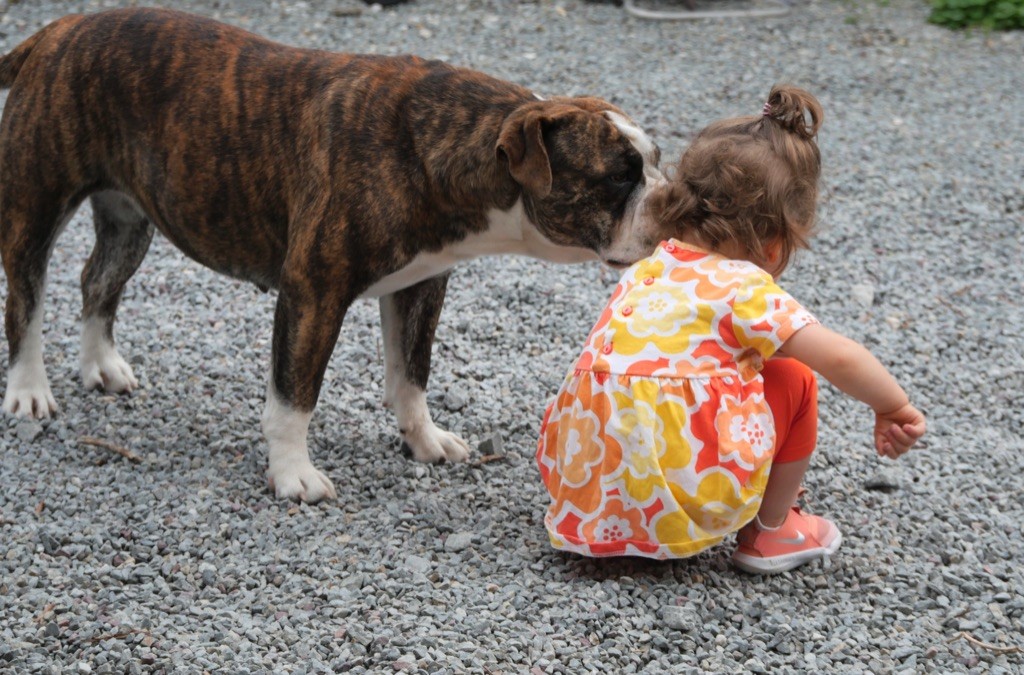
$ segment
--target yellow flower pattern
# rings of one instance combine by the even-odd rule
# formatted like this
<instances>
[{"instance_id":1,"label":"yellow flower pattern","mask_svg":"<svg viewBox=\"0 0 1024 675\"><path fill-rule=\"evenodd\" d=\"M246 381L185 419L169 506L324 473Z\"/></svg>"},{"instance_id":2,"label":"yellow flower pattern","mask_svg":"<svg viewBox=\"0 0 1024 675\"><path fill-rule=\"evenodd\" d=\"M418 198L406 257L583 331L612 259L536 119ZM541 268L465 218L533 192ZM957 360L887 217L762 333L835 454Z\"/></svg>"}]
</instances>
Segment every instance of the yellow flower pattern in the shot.
<instances>
[{"instance_id":1,"label":"yellow flower pattern","mask_svg":"<svg viewBox=\"0 0 1024 675\"><path fill-rule=\"evenodd\" d=\"M545 415L536 459L552 501L544 520L554 547L590 556L635 555L656 558L688 557L716 543L754 518L770 471L776 433L758 370L796 330L817 321L762 270L749 262L730 260L675 240L662 243L653 255L626 270L580 356Z\"/></svg>"}]
</instances>

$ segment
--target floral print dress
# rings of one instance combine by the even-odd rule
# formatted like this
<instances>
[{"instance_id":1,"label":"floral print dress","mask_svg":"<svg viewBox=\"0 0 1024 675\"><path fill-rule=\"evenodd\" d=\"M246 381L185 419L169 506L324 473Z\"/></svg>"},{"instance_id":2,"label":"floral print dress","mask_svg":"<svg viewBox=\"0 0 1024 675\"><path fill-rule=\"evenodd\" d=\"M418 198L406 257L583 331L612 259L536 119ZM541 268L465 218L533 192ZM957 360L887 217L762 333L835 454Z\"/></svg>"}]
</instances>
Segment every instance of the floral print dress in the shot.
<instances>
[{"instance_id":1,"label":"floral print dress","mask_svg":"<svg viewBox=\"0 0 1024 675\"><path fill-rule=\"evenodd\" d=\"M770 275L752 263L730 259L675 240L662 243L654 254L626 270L577 361L545 415L536 459L552 501L544 519L553 547L590 556L634 555L655 558L684 558L710 547L751 520L757 512L768 477L775 439L772 413L765 401L760 367L795 331L817 320L775 283Z\"/></svg>"}]
</instances>

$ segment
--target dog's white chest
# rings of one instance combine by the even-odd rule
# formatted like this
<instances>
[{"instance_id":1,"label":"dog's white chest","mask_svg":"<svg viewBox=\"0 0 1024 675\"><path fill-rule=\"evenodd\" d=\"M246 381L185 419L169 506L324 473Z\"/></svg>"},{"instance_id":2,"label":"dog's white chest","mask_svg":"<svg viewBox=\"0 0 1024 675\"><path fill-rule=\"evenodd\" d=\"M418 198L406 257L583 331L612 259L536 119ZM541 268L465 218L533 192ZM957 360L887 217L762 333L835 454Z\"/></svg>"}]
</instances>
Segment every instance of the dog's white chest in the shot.
<instances>
[{"instance_id":1,"label":"dog's white chest","mask_svg":"<svg viewBox=\"0 0 1024 675\"><path fill-rule=\"evenodd\" d=\"M472 234L436 252L419 254L402 269L379 280L364 292L360 297L373 298L390 294L447 272L460 262L482 256L510 254L530 256L554 262L566 263L583 262L597 259L596 254L588 249L561 246L554 244L541 235L526 217L521 200L507 211L492 210L488 215L489 227L483 232Z\"/></svg>"},{"instance_id":2,"label":"dog's white chest","mask_svg":"<svg viewBox=\"0 0 1024 675\"><path fill-rule=\"evenodd\" d=\"M381 297L409 287L427 279L443 274L464 258L460 258L455 251L455 246L435 253L419 254L407 265L397 272L391 274L378 281L365 291L360 297L367 298Z\"/></svg>"}]
</instances>

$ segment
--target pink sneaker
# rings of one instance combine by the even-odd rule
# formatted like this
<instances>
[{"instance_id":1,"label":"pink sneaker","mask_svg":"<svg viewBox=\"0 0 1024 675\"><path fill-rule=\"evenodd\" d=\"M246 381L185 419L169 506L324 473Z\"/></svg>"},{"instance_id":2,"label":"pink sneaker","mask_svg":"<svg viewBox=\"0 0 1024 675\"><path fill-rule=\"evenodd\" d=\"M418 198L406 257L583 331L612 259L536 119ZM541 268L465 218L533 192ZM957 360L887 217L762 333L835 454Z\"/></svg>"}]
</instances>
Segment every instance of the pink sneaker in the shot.
<instances>
[{"instance_id":1,"label":"pink sneaker","mask_svg":"<svg viewBox=\"0 0 1024 675\"><path fill-rule=\"evenodd\" d=\"M833 554L840 546L842 538L838 528L829 520L802 512L799 507L794 506L781 526L775 530L762 530L755 520L740 530L737 536L738 545L732 557L733 563L742 570L756 574L773 574L787 571L813 560Z\"/></svg>"}]
</instances>

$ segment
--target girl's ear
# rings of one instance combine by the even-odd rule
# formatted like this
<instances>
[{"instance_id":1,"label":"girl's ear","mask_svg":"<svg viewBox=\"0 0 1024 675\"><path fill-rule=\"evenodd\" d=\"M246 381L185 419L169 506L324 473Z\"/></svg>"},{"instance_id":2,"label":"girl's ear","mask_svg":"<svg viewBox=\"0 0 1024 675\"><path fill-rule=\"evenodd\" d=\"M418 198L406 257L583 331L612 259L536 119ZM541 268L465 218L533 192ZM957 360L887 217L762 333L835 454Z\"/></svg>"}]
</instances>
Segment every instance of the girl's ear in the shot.
<instances>
[{"instance_id":1,"label":"girl's ear","mask_svg":"<svg viewBox=\"0 0 1024 675\"><path fill-rule=\"evenodd\" d=\"M764 249L766 258L765 270L775 278L784 271L785 267L782 263L782 249L783 245L780 240L776 240L767 244Z\"/></svg>"}]
</instances>

